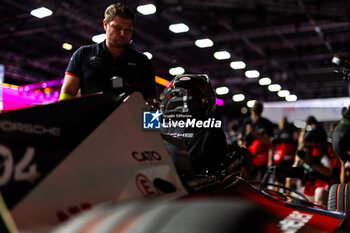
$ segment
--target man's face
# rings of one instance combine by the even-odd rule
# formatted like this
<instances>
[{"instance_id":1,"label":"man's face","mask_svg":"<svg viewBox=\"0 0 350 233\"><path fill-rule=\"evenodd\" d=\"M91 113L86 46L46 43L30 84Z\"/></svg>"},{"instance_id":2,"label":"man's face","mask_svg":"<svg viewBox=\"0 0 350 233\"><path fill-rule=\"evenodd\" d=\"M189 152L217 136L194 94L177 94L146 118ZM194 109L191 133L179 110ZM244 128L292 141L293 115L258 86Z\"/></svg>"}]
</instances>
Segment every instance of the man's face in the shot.
<instances>
[{"instance_id":1,"label":"man's face","mask_svg":"<svg viewBox=\"0 0 350 233\"><path fill-rule=\"evenodd\" d=\"M131 19L126 19L119 16L115 16L113 20L109 23L108 22L104 20L103 22L106 33L107 39L106 39L108 47L109 46L115 48L121 48L127 44L130 40L132 35L133 27L133 23Z\"/></svg>"},{"instance_id":2,"label":"man's face","mask_svg":"<svg viewBox=\"0 0 350 233\"><path fill-rule=\"evenodd\" d=\"M252 122L256 122L260 119L261 115L256 113L251 109L250 113L251 111L251 119L254 121Z\"/></svg>"}]
</instances>

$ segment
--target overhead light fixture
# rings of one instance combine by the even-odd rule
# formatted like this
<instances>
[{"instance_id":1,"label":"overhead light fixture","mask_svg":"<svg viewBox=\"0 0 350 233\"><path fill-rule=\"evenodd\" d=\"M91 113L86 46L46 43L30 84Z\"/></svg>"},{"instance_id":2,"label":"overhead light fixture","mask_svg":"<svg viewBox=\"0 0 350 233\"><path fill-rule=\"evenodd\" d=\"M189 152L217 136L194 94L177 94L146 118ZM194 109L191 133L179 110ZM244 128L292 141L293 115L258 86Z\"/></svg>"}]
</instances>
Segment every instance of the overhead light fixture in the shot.
<instances>
[{"instance_id":1,"label":"overhead light fixture","mask_svg":"<svg viewBox=\"0 0 350 233\"><path fill-rule=\"evenodd\" d=\"M245 72L245 76L248 78L257 78L261 75L260 74L257 70L249 70Z\"/></svg>"},{"instance_id":2,"label":"overhead light fixture","mask_svg":"<svg viewBox=\"0 0 350 233\"><path fill-rule=\"evenodd\" d=\"M229 88L225 86L220 87L216 88L216 94L219 95L224 95L229 93Z\"/></svg>"},{"instance_id":3,"label":"overhead light fixture","mask_svg":"<svg viewBox=\"0 0 350 233\"><path fill-rule=\"evenodd\" d=\"M290 95L286 97L285 98L286 101L291 102L297 101L297 96L295 95Z\"/></svg>"},{"instance_id":4,"label":"overhead light fixture","mask_svg":"<svg viewBox=\"0 0 350 233\"><path fill-rule=\"evenodd\" d=\"M183 23L179 23L177 24L173 24L169 26L169 30L175 33L181 33L189 31L189 27L185 24Z\"/></svg>"},{"instance_id":5,"label":"overhead light fixture","mask_svg":"<svg viewBox=\"0 0 350 233\"><path fill-rule=\"evenodd\" d=\"M171 68L169 71L170 74L174 76L177 75L184 74L185 71L184 68L180 67L173 67L175 68Z\"/></svg>"},{"instance_id":6,"label":"overhead light fixture","mask_svg":"<svg viewBox=\"0 0 350 233\"><path fill-rule=\"evenodd\" d=\"M280 91L281 90L281 86L278 84L271 84L268 86L268 90L272 92Z\"/></svg>"},{"instance_id":7,"label":"overhead light fixture","mask_svg":"<svg viewBox=\"0 0 350 233\"><path fill-rule=\"evenodd\" d=\"M232 98L234 102L240 102L244 100L245 98L244 94L235 94L235 96L234 94Z\"/></svg>"},{"instance_id":8,"label":"overhead light fixture","mask_svg":"<svg viewBox=\"0 0 350 233\"><path fill-rule=\"evenodd\" d=\"M62 46L63 49L68 50L68 51L72 49L73 47L71 44L67 43L63 43Z\"/></svg>"},{"instance_id":9,"label":"overhead light fixture","mask_svg":"<svg viewBox=\"0 0 350 233\"><path fill-rule=\"evenodd\" d=\"M256 102L256 100L250 100L247 102L247 106L250 108L253 107Z\"/></svg>"},{"instance_id":10,"label":"overhead light fixture","mask_svg":"<svg viewBox=\"0 0 350 233\"><path fill-rule=\"evenodd\" d=\"M213 42L213 41L208 38L204 38L206 39L199 39L195 41L195 45L200 48L203 48L212 47L214 43Z\"/></svg>"},{"instance_id":11,"label":"overhead light fixture","mask_svg":"<svg viewBox=\"0 0 350 233\"><path fill-rule=\"evenodd\" d=\"M153 57L153 55L151 53L147 52L143 52L143 54L147 56L150 61Z\"/></svg>"},{"instance_id":12,"label":"overhead light fixture","mask_svg":"<svg viewBox=\"0 0 350 233\"><path fill-rule=\"evenodd\" d=\"M156 12L156 8L155 5L151 4L147 4L145 5L141 5L137 7L137 11L142 14L145 15L150 15L155 13Z\"/></svg>"},{"instance_id":13,"label":"overhead light fixture","mask_svg":"<svg viewBox=\"0 0 350 233\"><path fill-rule=\"evenodd\" d=\"M261 78L259 81L259 84L262 86L266 85L270 85L272 81L271 80L271 79L267 77L263 77L265 78Z\"/></svg>"},{"instance_id":14,"label":"overhead light fixture","mask_svg":"<svg viewBox=\"0 0 350 233\"><path fill-rule=\"evenodd\" d=\"M106 39L106 35L104 32L103 34L99 34L92 37L92 41L96 43L100 43L104 41Z\"/></svg>"},{"instance_id":15,"label":"overhead light fixture","mask_svg":"<svg viewBox=\"0 0 350 233\"><path fill-rule=\"evenodd\" d=\"M235 70L244 69L246 68L246 64L242 61L233 61L230 63L230 67Z\"/></svg>"},{"instance_id":16,"label":"overhead light fixture","mask_svg":"<svg viewBox=\"0 0 350 233\"><path fill-rule=\"evenodd\" d=\"M281 91L277 91L279 92L277 93L279 97L286 97L290 95L290 92L287 90L279 90Z\"/></svg>"},{"instance_id":17,"label":"overhead light fixture","mask_svg":"<svg viewBox=\"0 0 350 233\"><path fill-rule=\"evenodd\" d=\"M248 109L246 107L242 107L241 110L242 115L243 114L247 114L248 113Z\"/></svg>"},{"instance_id":18,"label":"overhead light fixture","mask_svg":"<svg viewBox=\"0 0 350 233\"><path fill-rule=\"evenodd\" d=\"M214 53L214 57L218 60L222 60L229 59L231 56L229 52L225 51L218 51Z\"/></svg>"},{"instance_id":19,"label":"overhead light fixture","mask_svg":"<svg viewBox=\"0 0 350 233\"><path fill-rule=\"evenodd\" d=\"M53 12L49 9L45 7L42 7L35 9L30 12L30 14L38 18L42 18L52 15Z\"/></svg>"}]
</instances>

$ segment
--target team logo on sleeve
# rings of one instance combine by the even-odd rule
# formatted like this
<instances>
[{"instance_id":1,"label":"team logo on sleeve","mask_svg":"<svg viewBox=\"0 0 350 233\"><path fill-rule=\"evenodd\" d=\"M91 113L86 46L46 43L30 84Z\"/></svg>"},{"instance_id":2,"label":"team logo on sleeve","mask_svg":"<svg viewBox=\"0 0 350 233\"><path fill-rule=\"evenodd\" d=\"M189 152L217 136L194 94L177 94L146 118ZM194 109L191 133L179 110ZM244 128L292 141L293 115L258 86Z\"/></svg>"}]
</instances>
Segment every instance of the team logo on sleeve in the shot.
<instances>
[{"instance_id":1,"label":"team logo on sleeve","mask_svg":"<svg viewBox=\"0 0 350 233\"><path fill-rule=\"evenodd\" d=\"M162 115L158 110L156 111L147 111L143 112L143 129L160 129L161 123L161 115Z\"/></svg>"}]
</instances>

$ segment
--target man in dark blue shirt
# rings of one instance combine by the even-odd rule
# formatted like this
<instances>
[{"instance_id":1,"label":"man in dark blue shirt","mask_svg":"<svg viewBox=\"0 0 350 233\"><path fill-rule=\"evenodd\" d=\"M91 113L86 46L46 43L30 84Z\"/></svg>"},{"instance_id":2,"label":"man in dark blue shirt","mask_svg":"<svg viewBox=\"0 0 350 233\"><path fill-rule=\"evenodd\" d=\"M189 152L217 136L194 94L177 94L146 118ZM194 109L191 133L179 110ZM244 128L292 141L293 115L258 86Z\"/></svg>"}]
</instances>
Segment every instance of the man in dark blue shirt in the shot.
<instances>
[{"instance_id":1,"label":"man in dark blue shirt","mask_svg":"<svg viewBox=\"0 0 350 233\"><path fill-rule=\"evenodd\" d=\"M141 53L131 48L129 44L131 39L135 15L124 5L119 3L108 6L105 12L105 17L103 21L104 28L106 32L106 39L103 43L84 46L80 47L73 55L66 71L63 85L61 91L60 100L72 98L77 95L79 88L82 94L86 94L100 92L112 92L111 78L117 76L123 78L125 87L127 92L140 91L143 95L145 99L149 101L156 97L155 77L153 67L151 63L147 57Z\"/></svg>"}]
</instances>

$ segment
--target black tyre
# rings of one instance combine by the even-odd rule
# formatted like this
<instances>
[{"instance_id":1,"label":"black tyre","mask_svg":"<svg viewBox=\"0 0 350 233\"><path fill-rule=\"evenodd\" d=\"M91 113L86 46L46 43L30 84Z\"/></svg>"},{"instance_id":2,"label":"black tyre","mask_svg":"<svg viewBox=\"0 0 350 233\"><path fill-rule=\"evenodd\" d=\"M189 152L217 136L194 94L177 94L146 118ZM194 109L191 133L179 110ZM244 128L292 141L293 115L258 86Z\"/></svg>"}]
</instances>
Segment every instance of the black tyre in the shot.
<instances>
[{"instance_id":1,"label":"black tyre","mask_svg":"<svg viewBox=\"0 0 350 233\"><path fill-rule=\"evenodd\" d=\"M332 185L329 192L327 208L329 210L347 213L350 213L350 184L336 184Z\"/></svg>"}]
</instances>

